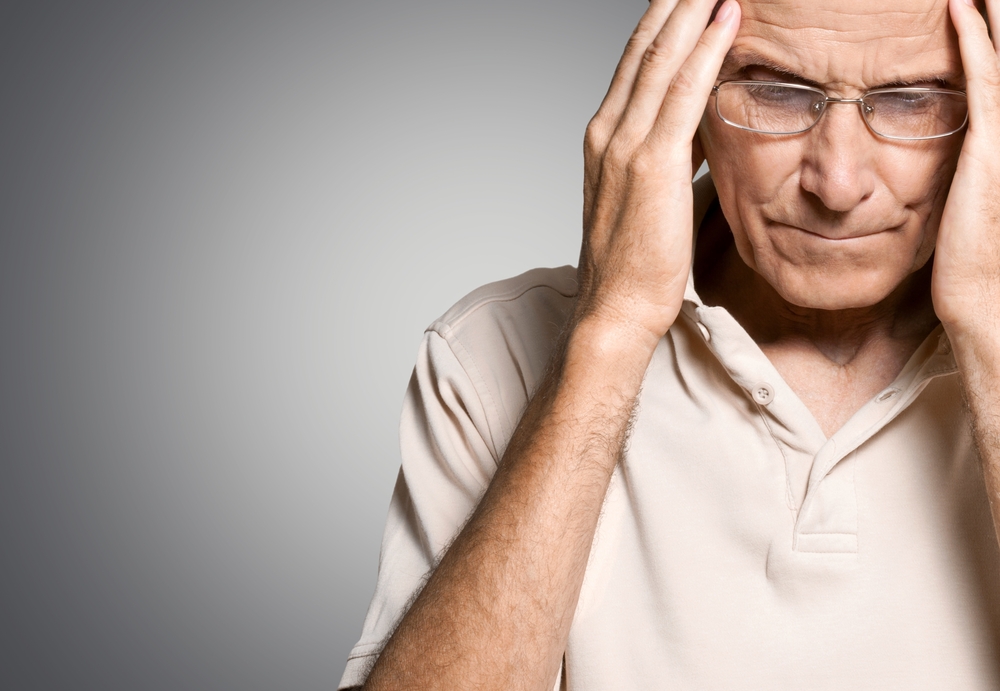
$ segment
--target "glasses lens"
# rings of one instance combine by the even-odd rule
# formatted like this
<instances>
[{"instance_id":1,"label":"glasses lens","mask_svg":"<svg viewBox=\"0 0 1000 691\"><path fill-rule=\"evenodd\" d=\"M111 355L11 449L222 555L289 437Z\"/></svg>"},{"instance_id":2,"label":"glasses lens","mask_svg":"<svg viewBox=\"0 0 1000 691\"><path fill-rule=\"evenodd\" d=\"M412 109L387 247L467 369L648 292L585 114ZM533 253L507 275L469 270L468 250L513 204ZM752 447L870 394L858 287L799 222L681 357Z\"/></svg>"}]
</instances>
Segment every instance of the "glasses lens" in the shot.
<instances>
[{"instance_id":1,"label":"glasses lens","mask_svg":"<svg viewBox=\"0 0 1000 691\"><path fill-rule=\"evenodd\" d=\"M903 138L928 138L946 135L961 129L967 117L967 102L964 94L942 91L915 89L899 89L875 92L865 96L863 112L869 124L874 131L885 136Z\"/></svg>"},{"instance_id":2,"label":"glasses lens","mask_svg":"<svg viewBox=\"0 0 1000 691\"><path fill-rule=\"evenodd\" d=\"M718 86L716 106L719 116L730 123L746 129L767 133L786 134L801 132L811 127L819 118L825 108L825 95L808 87L762 82L726 82Z\"/></svg>"}]
</instances>

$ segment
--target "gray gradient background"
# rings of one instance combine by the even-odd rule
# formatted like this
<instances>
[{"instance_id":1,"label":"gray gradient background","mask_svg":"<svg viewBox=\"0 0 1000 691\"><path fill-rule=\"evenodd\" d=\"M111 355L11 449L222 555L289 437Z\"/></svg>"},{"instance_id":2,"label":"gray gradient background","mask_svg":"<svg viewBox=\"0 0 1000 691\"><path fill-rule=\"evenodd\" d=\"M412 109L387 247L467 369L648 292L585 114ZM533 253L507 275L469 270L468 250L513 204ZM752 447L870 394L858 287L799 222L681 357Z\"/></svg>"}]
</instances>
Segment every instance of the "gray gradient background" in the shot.
<instances>
[{"instance_id":1,"label":"gray gradient background","mask_svg":"<svg viewBox=\"0 0 1000 691\"><path fill-rule=\"evenodd\" d=\"M390 0L377 2L3 3L0 7L0 608L0 689L329 689L337 684L374 587L381 530L398 465L396 418L423 327L474 286L537 266L575 263L579 233L582 134L646 0Z\"/></svg>"}]
</instances>

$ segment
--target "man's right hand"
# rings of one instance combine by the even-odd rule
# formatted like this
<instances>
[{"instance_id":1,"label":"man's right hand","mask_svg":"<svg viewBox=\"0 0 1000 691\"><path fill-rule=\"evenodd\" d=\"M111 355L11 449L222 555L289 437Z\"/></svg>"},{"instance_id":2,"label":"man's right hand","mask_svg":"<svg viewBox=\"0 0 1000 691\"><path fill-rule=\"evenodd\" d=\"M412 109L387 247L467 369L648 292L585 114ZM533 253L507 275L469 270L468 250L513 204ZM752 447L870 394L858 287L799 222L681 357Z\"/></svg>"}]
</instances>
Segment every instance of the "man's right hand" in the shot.
<instances>
[{"instance_id":1,"label":"man's right hand","mask_svg":"<svg viewBox=\"0 0 1000 691\"><path fill-rule=\"evenodd\" d=\"M654 345L678 316L690 267L692 247L692 177L703 158L694 136L724 58L735 36L741 10L734 0L723 3L706 29L713 3L700 0L653 0L632 36L602 105L588 126L585 143L584 236L579 265L580 292L577 320L592 318L625 329Z\"/></svg>"},{"instance_id":2,"label":"man's right hand","mask_svg":"<svg viewBox=\"0 0 1000 691\"><path fill-rule=\"evenodd\" d=\"M387 643L366 682L366 690L475 688L502 691L551 689L559 671L604 497L627 437L630 420L652 351L679 313L691 261L692 227L692 165L701 163L693 139L716 75L736 32L740 12L735 0L727 0L706 30L715 0L653 0L629 43L604 102L588 128L586 146L585 230L579 270L580 290L576 310L549 369L522 416L485 494Z\"/></svg>"}]
</instances>

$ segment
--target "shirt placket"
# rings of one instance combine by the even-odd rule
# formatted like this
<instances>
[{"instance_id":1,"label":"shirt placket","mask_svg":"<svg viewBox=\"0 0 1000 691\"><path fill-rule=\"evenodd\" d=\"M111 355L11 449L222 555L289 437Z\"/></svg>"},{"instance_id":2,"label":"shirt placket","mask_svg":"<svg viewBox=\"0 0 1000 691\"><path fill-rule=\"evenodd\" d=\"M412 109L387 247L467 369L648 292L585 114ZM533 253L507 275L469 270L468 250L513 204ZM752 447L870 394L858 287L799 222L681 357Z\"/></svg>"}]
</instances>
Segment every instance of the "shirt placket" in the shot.
<instances>
[{"instance_id":1,"label":"shirt placket","mask_svg":"<svg viewBox=\"0 0 1000 691\"><path fill-rule=\"evenodd\" d=\"M793 515L792 549L799 552L850 553L858 550L858 509L855 485L855 470L860 447L908 407L933 378L952 373L957 369L947 339L940 327L926 339L894 382L862 407L836 434L827 439L812 415L749 336L725 309L692 303L685 305L684 314L695 323L709 347L732 378L755 404L760 416L785 463L788 507Z\"/></svg>"}]
</instances>

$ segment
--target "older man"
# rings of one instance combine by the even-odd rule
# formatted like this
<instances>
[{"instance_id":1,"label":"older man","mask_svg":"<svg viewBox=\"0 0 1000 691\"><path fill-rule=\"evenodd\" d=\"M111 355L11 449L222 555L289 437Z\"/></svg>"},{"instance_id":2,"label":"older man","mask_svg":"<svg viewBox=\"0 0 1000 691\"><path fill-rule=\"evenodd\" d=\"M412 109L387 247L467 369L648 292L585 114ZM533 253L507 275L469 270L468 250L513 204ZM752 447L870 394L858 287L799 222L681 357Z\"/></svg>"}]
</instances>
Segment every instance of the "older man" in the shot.
<instances>
[{"instance_id":1,"label":"older man","mask_svg":"<svg viewBox=\"0 0 1000 691\"><path fill-rule=\"evenodd\" d=\"M965 0L743 0L716 4L711 0L654 0L632 38L586 138L584 236L579 269L536 271L473 293L429 329L409 391L402 424L403 466L387 525L377 593L341 685L373 689L591 689L872 688L996 689L1000 679L1000 307L1000 63L980 12ZM692 166L708 159L714 180L691 185Z\"/></svg>"}]
</instances>

